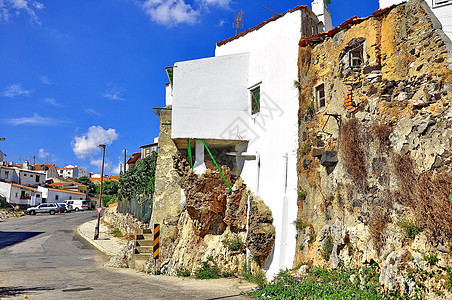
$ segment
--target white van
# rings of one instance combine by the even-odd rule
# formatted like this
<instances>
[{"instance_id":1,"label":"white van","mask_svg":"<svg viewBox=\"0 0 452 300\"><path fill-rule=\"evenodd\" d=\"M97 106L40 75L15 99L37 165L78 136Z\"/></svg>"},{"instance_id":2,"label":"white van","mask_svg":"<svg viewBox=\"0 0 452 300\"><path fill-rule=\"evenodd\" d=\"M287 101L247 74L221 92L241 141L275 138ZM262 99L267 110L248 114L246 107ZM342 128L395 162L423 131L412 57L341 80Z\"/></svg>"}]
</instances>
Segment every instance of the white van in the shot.
<instances>
[{"instance_id":1,"label":"white van","mask_svg":"<svg viewBox=\"0 0 452 300\"><path fill-rule=\"evenodd\" d=\"M88 205L88 201L84 200L65 200L62 202L72 206L73 210L77 211L82 210L88 210L89 206Z\"/></svg>"}]
</instances>

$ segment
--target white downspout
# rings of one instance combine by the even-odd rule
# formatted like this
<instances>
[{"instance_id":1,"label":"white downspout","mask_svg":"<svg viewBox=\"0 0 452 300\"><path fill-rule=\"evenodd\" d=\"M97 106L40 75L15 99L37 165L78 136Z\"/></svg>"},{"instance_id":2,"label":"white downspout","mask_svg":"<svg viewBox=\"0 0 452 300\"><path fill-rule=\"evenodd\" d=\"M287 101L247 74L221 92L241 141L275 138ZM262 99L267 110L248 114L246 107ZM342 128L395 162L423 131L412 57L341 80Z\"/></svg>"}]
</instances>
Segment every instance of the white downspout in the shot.
<instances>
[{"instance_id":1,"label":"white downspout","mask_svg":"<svg viewBox=\"0 0 452 300\"><path fill-rule=\"evenodd\" d=\"M257 169L256 184L256 194L260 193L259 192L259 184L260 164L260 155L257 151L255 156ZM250 197L248 194L247 201L247 210L246 229L246 236L248 236L249 228L250 208ZM246 250L246 262L247 272L250 272L250 255L251 255L250 251L247 247Z\"/></svg>"}]
</instances>

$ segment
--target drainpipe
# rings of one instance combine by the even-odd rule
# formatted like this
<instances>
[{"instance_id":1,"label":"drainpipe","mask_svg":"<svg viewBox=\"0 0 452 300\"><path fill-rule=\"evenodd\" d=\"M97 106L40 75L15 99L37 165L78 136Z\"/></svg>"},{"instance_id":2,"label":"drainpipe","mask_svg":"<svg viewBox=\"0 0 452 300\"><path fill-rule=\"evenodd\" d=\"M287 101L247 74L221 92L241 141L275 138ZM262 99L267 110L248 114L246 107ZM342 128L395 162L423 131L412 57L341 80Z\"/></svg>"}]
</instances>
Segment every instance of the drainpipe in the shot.
<instances>
[{"instance_id":1,"label":"drainpipe","mask_svg":"<svg viewBox=\"0 0 452 300\"><path fill-rule=\"evenodd\" d=\"M287 153L282 157L285 159L284 170L284 189L285 195L287 191L288 175L288 155Z\"/></svg>"},{"instance_id":2,"label":"drainpipe","mask_svg":"<svg viewBox=\"0 0 452 300\"><path fill-rule=\"evenodd\" d=\"M257 177L256 188L256 194L259 194L259 189L260 173L260 155L256 150L256 158L257 170L257 174L256 179Z\"/></svg>"},{"instance_id":3,"label":"drainpipe","mask_svg":"<svg viewBox=\"0 0 452 300\"><path fill-rule=\"evenodd\" d=\"M260 193L259 192L259 188L260 160L260 155L257 151L255 155L257 169L256 184L256 194ZM250 208L250 197L248 194L247 201L247 210L246 229L246 236L248 236L249 228ZM246 250L246 262L247 272L250 272L250 255L251 255L250 251L247 247Z\"/></svg>"}]
</instances>

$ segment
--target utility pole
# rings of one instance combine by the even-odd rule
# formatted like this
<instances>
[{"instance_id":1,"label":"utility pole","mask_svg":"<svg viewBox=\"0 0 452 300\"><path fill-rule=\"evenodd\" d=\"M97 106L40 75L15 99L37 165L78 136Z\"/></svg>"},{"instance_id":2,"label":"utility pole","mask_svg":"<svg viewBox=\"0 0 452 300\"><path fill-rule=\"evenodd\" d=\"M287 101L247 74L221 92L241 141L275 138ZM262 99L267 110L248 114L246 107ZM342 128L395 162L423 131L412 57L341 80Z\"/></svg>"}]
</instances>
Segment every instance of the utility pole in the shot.
<instances>
[{"instance_id":1,"label":"utility pole","mask_svg":"<svg viewBox=\"0 0 452 300\"><path fill-rule=\"evenodd\" d=\"M128 150L124 149L124 175L126 171L126 161L127 151Z\"/></svg>"},{"instance_id":2,"label":"utility pole","mask_svg":"<svg viewBox=\"0 0 452 300\"><path fill-rule=\"evenodd\" d=\"M33 165L35 165L36 156L34 154L33 159Z\"/></svg>"}]
</instances>

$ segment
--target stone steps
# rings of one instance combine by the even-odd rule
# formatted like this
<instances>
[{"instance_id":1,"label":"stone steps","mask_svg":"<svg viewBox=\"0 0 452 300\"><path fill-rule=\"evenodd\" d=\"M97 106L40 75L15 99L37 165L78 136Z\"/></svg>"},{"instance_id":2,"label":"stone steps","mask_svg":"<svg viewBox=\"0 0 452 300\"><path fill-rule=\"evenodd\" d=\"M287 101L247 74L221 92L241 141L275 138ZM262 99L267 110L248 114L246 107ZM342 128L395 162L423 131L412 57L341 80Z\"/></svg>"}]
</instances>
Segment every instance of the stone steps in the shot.
<instances>
[{"instance_id":1,"label":"stone steps","mask_svg":"<svg viewBox=\"0 0 452 300\"><path fill-rule=\"evenodd\" d=\"M131 267L137 270L143 270L144 266L149 260L152 256L153 252L153 235L150 229L143 229L142 233L135 235L135 245L133 257Z\"/></svg>"}]
</instances>

